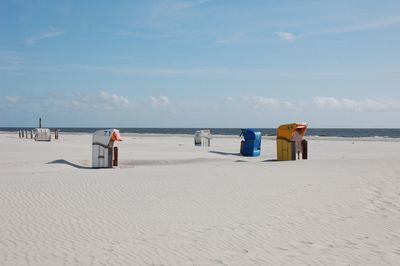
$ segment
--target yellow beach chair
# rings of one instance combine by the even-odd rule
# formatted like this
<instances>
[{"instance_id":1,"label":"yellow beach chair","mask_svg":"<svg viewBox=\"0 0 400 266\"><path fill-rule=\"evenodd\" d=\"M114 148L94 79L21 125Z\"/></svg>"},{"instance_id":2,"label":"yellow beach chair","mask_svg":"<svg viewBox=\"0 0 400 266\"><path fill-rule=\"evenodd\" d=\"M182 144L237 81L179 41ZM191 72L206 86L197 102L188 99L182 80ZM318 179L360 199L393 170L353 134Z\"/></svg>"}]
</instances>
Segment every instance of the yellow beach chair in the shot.
<instances>
[{"instance_id":1,"label":"yellow beach chair","mask_svg":"<svg viewBox=\"0 0 400 266\"><path fill-rule=\"evenodd\" d=\"M307 129L307 123L292 123L290 124L286 124L282 125L277 128L277 160L279 161L292 160L296 160L296 156L295 143L292 139L294 133L297 129L301 129L301 131L303 137ZM303 139L303 151L302 158L307 160L307 141Z\"/></svg>"}]
</instances>

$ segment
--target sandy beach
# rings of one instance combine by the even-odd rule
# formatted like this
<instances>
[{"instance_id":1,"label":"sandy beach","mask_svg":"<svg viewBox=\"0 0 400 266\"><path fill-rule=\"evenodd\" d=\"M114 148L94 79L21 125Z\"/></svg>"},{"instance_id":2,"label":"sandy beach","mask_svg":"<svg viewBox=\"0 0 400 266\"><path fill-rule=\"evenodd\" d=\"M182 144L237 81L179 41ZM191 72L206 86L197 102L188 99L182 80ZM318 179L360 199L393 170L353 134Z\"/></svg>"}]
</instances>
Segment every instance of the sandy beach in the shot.
<instances>
[{"instance_id":1,"label":"sandy beach","mask_svg":"<svg viewBox=\"0 0 400 266\"><path fill-rule=\"evenodd\" d=\"M192 136L122 134L123 141L119 143L119 167L112 169L91 169L91 134L60 134L60 139L49 142L36 142L30 139L19 139L16 133L0 133L0 265L400 265L400 141L387 139L316 138L309 140L309 160L276 162L275 140L271 137L263 139L261 156L252 159L238 155L240 138L235 136L212 138L211 147L194 147Z\"/></svg>"}]
</instances>

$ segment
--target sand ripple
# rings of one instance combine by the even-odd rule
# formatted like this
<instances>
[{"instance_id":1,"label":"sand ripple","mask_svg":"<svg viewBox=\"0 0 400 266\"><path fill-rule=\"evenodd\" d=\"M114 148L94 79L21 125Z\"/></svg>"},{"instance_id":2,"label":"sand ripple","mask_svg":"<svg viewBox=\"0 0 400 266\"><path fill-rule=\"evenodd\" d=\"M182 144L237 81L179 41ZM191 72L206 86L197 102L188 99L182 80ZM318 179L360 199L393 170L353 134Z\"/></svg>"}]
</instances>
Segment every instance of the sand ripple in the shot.
<instances>
[{"instance_id":1,"label":"sand ripple","mask_svg":"<svg viewBox=\"0 0 400 266\"><path fill-rule=\"evenodd\" d=\"M134 158L121 168L96 170L72 167L81 163L70 156L71 164L48 164L49 158L39 158L23 166L17 162L21 169L6 169L0 176L0 265L398 265L400 258L400 165L397 159L335 159L313 160L287 163L269 162L264 158L236 163L237 157L230 158L205 152L198 157L178 158L142 159ZM141 167L130 167L129 162L133 162Z\"/></svg>"}]
</instances>

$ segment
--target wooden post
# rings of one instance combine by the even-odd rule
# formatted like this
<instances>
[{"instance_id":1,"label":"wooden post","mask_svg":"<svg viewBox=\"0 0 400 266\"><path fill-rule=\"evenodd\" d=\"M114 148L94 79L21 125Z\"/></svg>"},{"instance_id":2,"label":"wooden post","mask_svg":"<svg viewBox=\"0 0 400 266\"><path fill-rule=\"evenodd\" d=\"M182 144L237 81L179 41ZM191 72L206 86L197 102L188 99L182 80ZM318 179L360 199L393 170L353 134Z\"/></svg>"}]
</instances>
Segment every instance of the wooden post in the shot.
<instances>
[{"instance_id":1,"label":"wooden post","mask_svg":"<svg viewBox=\"0 0 400 266\"><path fill-rule=\"evenodd\" d=\"M118 166L118 147L114 147L113 160L113 161L112 165L114 166Z\"/></svg>"},{"instance_id":2,"label":"wooden post","mask_svg":"<svg viewBox=\"0 0 400 266\"><path fill-rule=\"evenodd\" d=\"M27 140L28 138L28 132L29 131L25 130L25 136Z\"/></svg>"},{"instance_id":3,"label":"wooden post","mask_svg":"<svg viewBox=\"0 0 400 266\"><path fill-rule=\"evenodd\" d=\"M41 128L41 118L39 118L39 128Z\"/></svg>"},{"instance_id":4,"label":"wooden post","mask_svg":"<svg viewBox=\"0 0 400 266\"><path fill-rule=\"evenodd\" d=\"M22 138L24 138L24 130L22 128L21 133L22 131L21 135L22 133Z\"/></svg>"},{"instance_id":5,"label":"wooden post","mask_svg":"<svg viewBox=\"0 0 400 266\"><path fill-rule=\"evenodd\" d=\"M21 138L21 130L19 130L18 133L19 134L19 138Z\"/></svg>"},{"instance_id":6,"label":"wooden post","mask_svg":"<svg viewBox=\"0 0 400 266\"><path fill-rule=\"evenodd\" d=\"M30 130L30 138L33 139L33 130Z\"/></svg>"}]
</instances>

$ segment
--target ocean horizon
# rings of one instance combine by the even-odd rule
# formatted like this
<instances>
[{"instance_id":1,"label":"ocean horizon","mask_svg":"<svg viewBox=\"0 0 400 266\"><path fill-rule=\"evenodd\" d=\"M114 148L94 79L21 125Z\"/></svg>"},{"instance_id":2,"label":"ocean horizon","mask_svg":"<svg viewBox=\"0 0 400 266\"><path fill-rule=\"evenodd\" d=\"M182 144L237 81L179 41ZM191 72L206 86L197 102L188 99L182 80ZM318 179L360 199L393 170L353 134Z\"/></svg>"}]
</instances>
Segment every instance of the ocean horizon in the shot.
<instances>
[{"instance_id":1,"label":"ocean horizon","mask_svg":"<svg viewBox=\"0 0 400 266\"><path fill-rule=\"evenodd\" d=\"M394 138L400 138L400 128L309 128L306 133L306 136L335 137L371 137ZM217 135L240 135L241 131L241 128L128 128L122 127L117 129L119 129L121 133L154 134L194 134L195 130L206 129L210 129L212 134ZM108 127L50 127L51 130L57 129L61 132L76 133L91 133L95 131L103 129ZM18 132L18 130L23 129L27 130L34 129L31 127L0 127L0 132ZM272 136L276 136L276 128L255 128L261 131L262 135Z\"/></svg>"}]
</instances>

